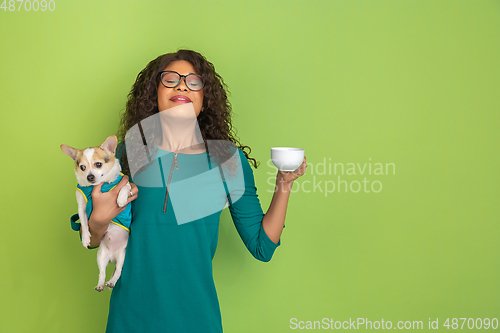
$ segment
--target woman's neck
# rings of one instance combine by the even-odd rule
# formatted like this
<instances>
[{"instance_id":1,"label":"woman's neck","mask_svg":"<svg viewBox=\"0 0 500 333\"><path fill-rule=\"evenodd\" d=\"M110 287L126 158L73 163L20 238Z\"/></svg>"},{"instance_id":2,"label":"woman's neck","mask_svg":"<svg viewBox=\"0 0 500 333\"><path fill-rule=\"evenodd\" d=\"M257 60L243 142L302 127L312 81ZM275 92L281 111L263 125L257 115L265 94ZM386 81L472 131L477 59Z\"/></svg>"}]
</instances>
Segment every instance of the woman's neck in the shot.
<instances>
[{"instance_id":1,"label":"woman's neck","mask_svg":"<svg viewBox=\"0 0 500 333\"><path fill-rule=\"evenodd\" d=\"M162 133L162 142L158 147L163 150L174 152L194 153L194 151L198 152L202 149L204 149L204 143L194 110L191 103L187 103L160 112L160 118Z\"/></svg>"}]
</instances>

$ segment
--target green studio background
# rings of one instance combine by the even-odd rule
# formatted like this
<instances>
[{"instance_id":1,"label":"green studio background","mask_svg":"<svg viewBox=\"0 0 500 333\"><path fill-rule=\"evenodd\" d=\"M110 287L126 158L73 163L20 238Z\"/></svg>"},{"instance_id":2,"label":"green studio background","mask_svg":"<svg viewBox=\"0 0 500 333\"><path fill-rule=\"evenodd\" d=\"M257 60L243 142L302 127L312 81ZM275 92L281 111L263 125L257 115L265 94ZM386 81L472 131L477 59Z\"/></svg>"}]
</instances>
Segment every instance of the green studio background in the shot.
<instances>
[{"instance_id":1,"label":"green studio background","mask_svg":"<svg viewBox=\"0 0 500 333\"><path fill-rule=\"evenodd\" d=\"M229 86L238 136L261 163L254 175L264 212L271 201L276 169L269 162L271 146L305 147L308 166L306 174L294 183L281 244L268 264L255 260L242 244L226 208L221 219L219 244L213 264L225 332L288 332L300 321L346 321L362 318L377 322L421 321L426 332L430 321L438 319L440 331L447 318L484 318L500 318L499 258L499 165L500 1L391 0L371 1L55 1L55 11L27 11L16 2L14 11L0 9L0 84L2 160L0 164L3 239L1 243L0 314L1 332L103 332L106 324L110 291L94 292L98 275L96 252L83 249L77 233L70 229L69 217L77 211L74 189L76 182L71 161L58 148L63 143L81 148L99 144L116 130L128 93L139 71L156 56L182 48L196 49L210 59Z\"/></svg>"}]
</instances>

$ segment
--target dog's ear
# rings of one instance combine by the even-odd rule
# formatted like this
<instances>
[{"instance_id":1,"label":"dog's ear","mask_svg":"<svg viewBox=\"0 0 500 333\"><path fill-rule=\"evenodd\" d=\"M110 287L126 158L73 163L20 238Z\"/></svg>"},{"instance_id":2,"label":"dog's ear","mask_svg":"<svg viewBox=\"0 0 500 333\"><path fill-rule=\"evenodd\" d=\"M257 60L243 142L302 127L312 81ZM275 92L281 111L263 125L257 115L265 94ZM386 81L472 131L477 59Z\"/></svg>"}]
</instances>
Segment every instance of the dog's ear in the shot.
<instances>
[{"instance_id":1,"label":"dog's ear","mask_svg":"<svg viewBox=\"0 0 500 333\"><path fill-rule=\"evenodd\" d=\"M100 147L101 148L107 152L109 154L113 156L115 155L115 152L117 144L117 137L114 135L110 136L109 136Z\"/></svg>"},{"instance_id":2,"label":"dog's ear","mask_svg":"<svg viewBox=\"0 0 500 333\"><path fill-rule=\"evenodd\" d=\"M78 149L73 148L69 146L63 144L59 146L63 152L64 153L74 160L75 160L77 155Z\"/></svg>"}]
</instances>

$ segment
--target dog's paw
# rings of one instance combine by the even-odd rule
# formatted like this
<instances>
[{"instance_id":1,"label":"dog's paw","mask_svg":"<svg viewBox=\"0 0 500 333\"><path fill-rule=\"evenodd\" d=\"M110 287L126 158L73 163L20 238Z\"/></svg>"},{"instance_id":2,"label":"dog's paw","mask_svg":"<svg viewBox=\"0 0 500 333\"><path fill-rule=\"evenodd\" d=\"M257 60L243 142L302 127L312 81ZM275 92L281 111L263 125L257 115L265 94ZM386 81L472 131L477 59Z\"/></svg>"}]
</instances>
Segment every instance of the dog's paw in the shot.
<instances>
[{"instance_id":1,"label":"dog's paw","mask_svg":"<svg viewBox=\"0 0 500 333\"><path fill-rule=\"evenodd\" d=\"M105 286L109 287L111 290L115 285L115 284L111 282L109 282L109 281L105 283Z\"/></svg>"},{"instance_id":2,"label":"dog's paw","mask_svg":"<svg viewBox=\"0 0 500 333\"><path fill-rule=\"evenodd\" d=\"M88 248L90 245L90 232L89 234L85 233L83 233L82 236L82 243L85 248Z\"/></svg>"},{"instance_id":3,"label":"dog's paw","mask_svg":"<svg viewBox=\"0 0 500 333\"><path fill-rule=\"evenodd\" d=\"M105 288L104 284L103 286L96 286L94 289L99 292L103 291Z\"/></svg>"},{"instance_id":4,"label":"dog's paw","mask_svg":"<svg viewBox=\"0 0 500 333\"><path fill-rule=\"evenodd\" d=\"M127 192L123 192L123 191L118 195L117 202L118 206L121 208L127 205L128 195L130 194Z\"/></svg>"}]
</instances>

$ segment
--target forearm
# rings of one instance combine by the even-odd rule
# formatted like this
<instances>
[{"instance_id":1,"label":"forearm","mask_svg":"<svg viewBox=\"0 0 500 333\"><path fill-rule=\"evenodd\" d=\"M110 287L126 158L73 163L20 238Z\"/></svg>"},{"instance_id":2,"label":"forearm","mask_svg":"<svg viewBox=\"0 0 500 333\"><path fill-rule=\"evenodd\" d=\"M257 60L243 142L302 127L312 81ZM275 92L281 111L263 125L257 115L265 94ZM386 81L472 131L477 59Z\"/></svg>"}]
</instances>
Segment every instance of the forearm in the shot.
<instances>
[{"instance_id":1,"label":"forearm","mask_svg":"<svg viewBox=\"0 0 500 333\"><path fill-rule=\"evenodd\" d=\"M276 181L275 191L269 208L262 221L264 230L269 238L275 243L277 244L280 238L284 226L288 202L293 182L289 183L284 182L280 174L278 173Z\"/></svg>"}]
</instances>

